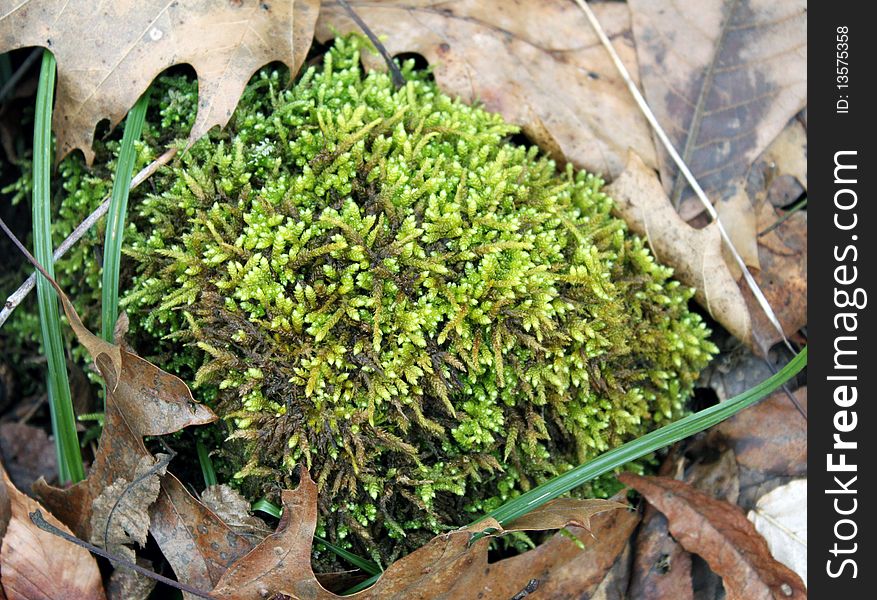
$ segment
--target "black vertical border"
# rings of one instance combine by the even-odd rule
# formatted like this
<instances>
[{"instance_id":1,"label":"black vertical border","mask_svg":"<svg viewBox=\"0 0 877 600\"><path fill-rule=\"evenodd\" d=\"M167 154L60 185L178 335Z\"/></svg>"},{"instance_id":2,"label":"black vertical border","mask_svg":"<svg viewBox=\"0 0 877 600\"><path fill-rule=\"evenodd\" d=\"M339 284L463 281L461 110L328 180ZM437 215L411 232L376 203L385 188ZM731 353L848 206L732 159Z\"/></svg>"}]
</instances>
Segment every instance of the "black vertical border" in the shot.
<instances>
[{"instance_id":1,"label":"black vertical border","mask_svg":"<svg viewBox=\"0 0 877 600\"><path fill-rule=\"evenodd\" d=\"M842 0L831 2L811 2L808 8L808 252L808 400L808 588L810 598L876 598L873 579L877 573L874 530L871 524L873 489L877 475L875 441L877 437L874 404L877 367L871 303L877 302L874 274L877 263L877 223L873 181L877 176L877 166L874 162L873 114L876 108L874 88L877 28L865 12L870 3ZM856 404L844 408L835 403L834 393L840 382L827 379L837 374L855 375L858 380L843 382L858 389ZM838 88L838 68L844 66L838 62L838 28L848 27L848 88ZM858 287L866 291L868 305L861 309L837 307L835 300L837 289L851 292ZM858 354L845 356L846 363L855 363L858 368L839 371L834 368L837 336L856 336L855 341L845 340L841 346ZM845 163L855 162L857 169L840 172L841 178L856 178L856 184L835 183L835 154L844 151L856 151L843 157ZM854 190L857 200L854 208L843 212L835 207L835 193L844 188ZM857 443L856 449L834 450L837 418L841 427L848 428L854 410L856 429L839 434L844 441ZM854 334L834 327L837 314L855 311L858 328ZM842 452L857 469L855 473L828 471L828 454L838 463ZM857 282L843 286L836 283L836 268L845 264L847 269L839 275L849 278L855 265ZM858 221L854 229L842 230L835 223L836 214L841 223L850 225L853 211ZM834 476L856 493L828 493L840 487ZM838 111L838 100L849 101L848 113ZM841 204L849 204L853 196L846 192L840 194ZM855 560L855 569L848 563L836 578L843 559ZM837 512L855 507L855 512L844 517ZM844 538L856 532L851 540L838 539L835 528ZM840 550L856 550L847 554L835 551L835 543ZM858 252L843 252L852 245ZM846 517L856 524L840 523ZM858 477L851 485L850 476Z\"/></svg>"}]
</instances>

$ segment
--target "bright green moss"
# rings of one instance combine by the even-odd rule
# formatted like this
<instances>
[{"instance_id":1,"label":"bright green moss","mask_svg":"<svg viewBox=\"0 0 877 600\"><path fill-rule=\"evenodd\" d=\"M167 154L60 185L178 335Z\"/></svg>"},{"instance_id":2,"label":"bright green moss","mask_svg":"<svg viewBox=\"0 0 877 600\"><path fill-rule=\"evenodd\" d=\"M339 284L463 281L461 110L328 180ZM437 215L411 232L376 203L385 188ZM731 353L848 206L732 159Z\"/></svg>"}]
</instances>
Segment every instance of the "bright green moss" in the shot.
<instances>
[{"instance_id":1,"label":"bright green moss","mask_svg":"<svg viewBox=\"0 0 877 600\"><path fill-rule=\"evenodd\" d=\"M443 527L457 526L542 481L679 415L698 375L716 350L700 317L687 309L692 291L679 285L617 218L597 176L568 169L562 172L536 151L507 143L517 129L493 114L448 99L421 73L404 70L409 83L397 92L386 73L361 73L358 39L337 41L320 68L312 68L291 88L278 73L263 72L249 87L227 130L197 144L154 178L154 192L132 202L131 254L139 272L125 301L142 341L163 338L159 348L198 368L193 378L229 423L239 448L237 480L246 489L271 493L294 482L294 466L304 463L320 484L324 536L377 542L383 549L413 546ZM178 83L157 96L145 141L184 135L196 102L192 85ZM65 178L72 201L93 182L79 175Z\"/></svg>"}]
</instances>

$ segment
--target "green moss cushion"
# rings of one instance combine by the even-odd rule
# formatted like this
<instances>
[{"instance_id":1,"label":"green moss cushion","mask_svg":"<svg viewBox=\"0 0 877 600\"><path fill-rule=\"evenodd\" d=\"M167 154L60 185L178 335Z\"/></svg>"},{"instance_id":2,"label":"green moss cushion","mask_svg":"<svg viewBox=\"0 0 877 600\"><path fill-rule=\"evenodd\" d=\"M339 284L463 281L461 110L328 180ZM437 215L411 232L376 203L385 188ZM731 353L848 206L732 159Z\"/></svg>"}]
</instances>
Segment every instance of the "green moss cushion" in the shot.
<instances>
[{"instance_id":1,"label":"green moss cushion","mask_svg":"<svg viewBox=\"0 0 877 600\"><path fill-rule=\"evenodd\" d=\"M296 465L304 464L320 484L324 528L332 538L419 540L416 534L460 525L521 491L679 415L697 376L715 351L702 320L687 308L691 296L611 212L612 204L595 175L557 167L536 151L508 142L517 129L495 115L448 98L423 74L406 69L407 84L397 91L386 73L362 74L357 38L337 41L322 63L289 87L277 73L264 72L250 85L227 130L198 143L155 177L153 193L133 202L129 252L137 266L126 307L146 339L156 339L198 367L195 384L215 391L214 403L238 440L237 477L246 490L272 493L294 482ZM193 84L178 82L156 94L148 138L183 136L194 106ZM157 146L143 149L143 161L160 151Z\"/></svg>"}]
</instances>

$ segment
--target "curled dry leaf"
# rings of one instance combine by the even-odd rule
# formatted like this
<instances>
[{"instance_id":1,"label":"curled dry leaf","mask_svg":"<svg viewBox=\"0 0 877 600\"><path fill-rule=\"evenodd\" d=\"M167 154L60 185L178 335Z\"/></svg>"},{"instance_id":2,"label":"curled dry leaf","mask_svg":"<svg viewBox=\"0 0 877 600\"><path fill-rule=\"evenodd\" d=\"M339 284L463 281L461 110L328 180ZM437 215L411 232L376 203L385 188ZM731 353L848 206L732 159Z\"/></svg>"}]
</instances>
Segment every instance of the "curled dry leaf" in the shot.
<instances>
[{"instance_id":1,"label":"curled dry leaf","mask_svg":"<svg viewBox=\"0 0 877 600\"><path fill-rule=\"evenodd\" d=\"M807 479L801 479L793 481L766 494L759 499L755 508L748 513L748 518L764 537L774 557L800 575L805 585L807 580Z\"/></svg>"},{"instance_id":2,"label":"curled dry leaf","mask_svg":"<svg viewBox=\"0 0 877 600\"><path fill-rule=\"evenodd\" d=\"M647 239L650 247L659 261L674 266L676 278L695 289L698 302L708 310L711 316L742 341L751 342L751 319L744 297L722 256L722 240L715 224L697 230L686 224L673 209L655 173L636 154L630 153L625 171L606 190L616 199L617 211L635 232Z\"/></svg>"},{"instance_id":3,"label":"curled dry leaf","mask_svg":"<svg viewBox=\"0 0 877 600\"><path fill-rule=\"evenodd\" d=\"M211 593L214 597L235 600L266 598L280 593L291 597L322 598L335 598L336 596L324 590L316 580L310 565L311 547L317 519L317 487L308 474L302 470L301 482L295 491L283 491L282 498L284 513L277 532L267 537L248 554L230 566L221 577Z\"/></svg>"},{"instance_id":4,"label":"curled dry leaf","mask_svg":"<svg viewBox=\"0 0 877 600\"><path fill-rule=\"evenodd\" d=\"M469 103L477 101L521 127L552 154L598 174L614 176L622 171L628 149L634 149L651 167L656 165L651 131L616 69L580 9L566 0L549 0L535 3L498 0L465 0L449 3L437 0L391 0L379 3L368 0L350 0L350 4L393 54L412 52L422 54L432 66L436 82L444 91ZM626 5L606 2L593 7L630 73L638 73L630 31L630 18ZM328 3L322 8L316 36L323 41L337 34L360 30L337 3ZM363 56L370 66L384 68L379 57Z\"/></svg>"},{"instance_id":5,"label":"curled dry leaf","mask_svg":"<svg viewBox=\"0 0 877 600\"><path fill-rule=\"evenodd\" d=\"M34 485L34 490L53 514L72 529L77 537L90 540L94 502L104 489L121 478L130 482L137 478L136 471L142 459L150 455L143 442L142 437L169 434L188 426L212 422L217 418L209 408L195 402L190 390L183 381L125 349L121 339L112 344L97 337L85 328L66 294L52 281L61 300L63 308L79 341L91 354L107 385L105 424L94 462L86 480L65 489L53 487L40 478Z\"/></svg>"},{"instance_id":6,"label":"curled dry leaf","mask_svg":"<svg viewBox=\"0 0 877 600\"><path fill-rule=\"evenodd\" d=\"M0 526L5 512L8 516L0 552L0 582L8 600L26 599L31 600L97 600L105 597L100 574L96 561L87 550L40 529L32 523L29 514L37 510L41 511L49 523L69 533L68 529L35 501L16 489L0 465Z\"/></svg>"},{"instance_id":7,"label":"curled dry leaf","mask_svg":"<svg viewBox=\"0 0 877 600\"><path fill-rule=\"evenodd\" d=\"M642 477L626 472L618 479L636 490L667 517L671 533L685 549L701 556L715 573L722 577L728 600L794 600L806 598L806 590L799 576L772 556L766 542L737 506L715 499L683 482L661 477Z\"/></svg>"},{"instance_id":8,"label":"curled dry leaf","mask_svg":"<svg viewBox=\"0 0 877 600\"><path fill-rule=\"evenodd\" d=\"M570 525L586 548L584 552L566 537L559 535L533 551L489 565L487 555L489 536L483 536L473 542L473 534L483 531L503 529L495 520L489 519L469 527L438 536L416 551L392 564L374 586L351 597L361 599L410 598L458 598L469 597L509 599L530 586L544 587L549 580L557 589L582 590L584 573L588 573L588 589L595 590L626 544L639 519L636 513L612 509L627 506L616 502L577 506L571 500L564 505L571 510L566 518L561 517L561 508L557 505L542 513L543 528L553 528L586 521L594 515L592 532ZM310 562L311 546L317 518L317 487L304 470L297 490L282 492L284 512L277 532L267 537L246 556L229 567L211 593L214 597L240 600L265 598L280 594L291 597L329 600L340 598L322 587L311 569ZM524 524L527 529L538 527L539 516Z\"/></svg>"},{"instance_id":9,"label":"curled dry leaf","mask_svg":"<svg viewBox=\"0 0 877 600\"><path fill-rule=\"evenodd\" d=\"M115 126L158 74L172 65L189 64L198 72L199 106L189 141L198 139L215 125L225 126L248 80L257 69L271 61L281 61L296 73L310 46L320 0L275 0L271 2L213 2L209 0L183 0L176 2L115 2L96 19L92 3L86 0L32 0L28 2L3 2L0 12L0 53L26 46L48 46L58 60L58 87L53 129L58 138L58 155L63 156L77 148L82 150L90 164L94 155L91 148L96 124L106 118Z\"/></svg>"},{"instance_id":10,"label":"curled dry leaf","mask_svg":"<svg viewBox=\"0 0 877 600\"><path fill-rule=\"evenodd\" d=\"M177 478L168 472L161 480L161 492L149 511L150 519L149 531L155 540L180 581L202 590L210 590L215 586L230 565L250 551L253 547L247 538L237 533L209 509L191 495Z\"/></svg>"},{"instance_id":11,"label":"curled dry leaf","mask_svg":"<svg viewBox=\"0 0 877 600\"><path fill-rule=\"evenodd\" d=\"M488 571L483 574L486 581L484 598L507 600L523 590L531 582L536 582L533 598L597 598L597 594L603 587L603 593L609 594L606 580L616 568L640 519L640 514L627 510L615 510L594 516L590 531L576 527L567 528L585 549L560 533L531 551L485 566ZM477 576L479 572L473 567L472 572ZM464 595L448 597L468 597Z\"/></svg>"},{"instance_id":12,"label":"curled dry leaf","mask_svg":"<svg viewBox=\"0 0 877 600\"><path fill-rule=\"evenodd\" d=\"M657 118L713 203L721 201L731 193L734 182L743 180L750 166L806 103L806 1L773 2L766 0L711 0L696 3L665 0L629 0L644 93ZM700 203L687 192L688 186L667 153L659 151L662 179L674 206L683 201L682 214L686 220L702 210Z\"/></svg>"},{"instance_id":13,"label":"curled dry leaf","mask_svg":"<svg viewBox=\"0 0 877 600\"><path fill-rule=\"evenodd\" d=\"M590 521L591 517L610 510L627 509L629 505L611 500L597 499L558 498L552 500L507 524L502 528L506 531L518 531L559 529L571 525L590 530Z\"/></svg>"}]
</instances>

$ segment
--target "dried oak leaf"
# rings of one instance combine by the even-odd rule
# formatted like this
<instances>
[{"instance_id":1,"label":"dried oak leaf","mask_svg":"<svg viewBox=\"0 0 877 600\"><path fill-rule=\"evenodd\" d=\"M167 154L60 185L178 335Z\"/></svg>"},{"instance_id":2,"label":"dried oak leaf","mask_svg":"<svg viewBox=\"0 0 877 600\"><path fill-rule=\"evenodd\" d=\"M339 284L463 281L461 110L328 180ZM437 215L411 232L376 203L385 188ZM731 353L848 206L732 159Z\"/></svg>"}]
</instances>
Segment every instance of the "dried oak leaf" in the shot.
<instances>
[{"instance_id":1,"label":"dried oak leaf","mask_svg":"<svg viewBox=\"0 0 877 600\"><path fill-rule=\"evenodd\" d=\"M103 5L98 9L89 0L32 0L24 2L3 2L0 14L0 53L26 46L47 46L58 60L57 97L53 128L57 136L59 158L77 148L82 150L89 164L93 159L92 143L96 124L106 118L115 126L159 73L173 65L190 64L198 74L199 98L197 117L190 133L190 142L198 139L215 125L225 126L248 80L258 68L272 61L284 62L294 74L302 63L310 46L320 0L273 0L269 2L216 2L209 0L150 1L144 2L126 1Z\"/></svg>"},{"instance_id":2,"label":"dried oak leaf","mask_svg":"<svg viewBox=\"0 0 877 600\"><path fill-rule=\"evenodd\" d=\"M68 533L71 531L36 502L15 488L4 469L0 467L0 504L7 504L9 517L2 539L0 551L0 581L2 588L0 595L12 600L85 600L105 598L100 572L95 560L88 551L59 537L38 528L30 519L29 513L40 510L49 523ZM0 507L0 520L5 511Z\"/></svg>"},{"instance_id":3,"label":"dried oak leaf","mask_svg":"<svg viewBox=\"0 0 877 600\"><path fill-rule=\"evenodd\" d=\"M199 589L208 590L214 587L231 564L252 550L253 546L247 538L235 531L202 503L193 497L176 477L169 473L161 479L161 492L149 511L150 519L149 530L179 580Z\"/></svg>"},{"instance_id":4,"label":"dried oak leaf","mask_svg":"<svg viewBox=\"0 0 877 600\"><path fill-rule=\"evenodd\" d=\"M474 526L438 536L416 551L392 564L374 586L350 597L359 599L412 598L452 598L471 597L507 599L546 578L546 571L552 565L557 566L556 578L580 591L583 572L590 572L595 590L623 548L640 518L635 513L611 509L625 505L607 502L602 508L611 511L593 517L592 534L571 525L587 548L584 553L566 537L558 536L531 552L490 565L487 559L488 535L473 541L473 534L488 530L503 530L495 520L487 519ZM241 600L283 596L316 600L332 600L342 598L322 588L310 566L311 546L317 518L317 487L308 474L302 471L300 486L296 490L282 492L284 515L276 533L270 535L243 558L230 566L211 593L214 598ZM547 529L583 521L598 513L594 504L581 509L567 503L571 511L568 519L559 519L556 505L543 513ZM521 523L528 529L538 527L535 518Z\"/></svg>"},{"instance_id":5,"label":"dried oak leaf","mask_svg":"<svg viewBox=\"0 0 877 600\"><path fill-rule=\"evenodd\" d=\"M189 389L182 380L162 370L126 349L120 336L114 344L97 337L85 328L66 294L53 282L66 315L80 343L89 351L106 383L107 395L104 427L94 462L85 480L65 489L53 487L40 478L34 485L34 490L46 506L81 539L91 539L94 504L104 489L121 478L129 482L137 477L136 470L142 459L151 456L143 442L143 437L169 434L188 426L213 422L217 417L209 408L195 402ZM123 333L127 319L123 314L120 318Z\"/></svg>"},{"instance_id":6,"label":"dried oak leaf","mask_svg":"<svg viewBox=\"0 0 877 600\"><path fill-rule=\"evenodd\" d=\"M390 0L378 3L368 0L350 0L350 4L393 54L413 52L421 54L431 64L436 82L445 92L468 103L477 101L522 127L525 133L557 158L597 173L614 176L621 172L628 149L634 149L651 167L657 164L649 126L581 10L572 1L552 0L537 2L508 2L504 0L463 0L450 3L439 0ZM617 3L600 3L593 8L629 71L635 75L638 71L630 30L630 17L626 5ZM337 32L361 31L337 3L326 3L322 9L315 34L321 41L335 36ZM371 67L384 68L380 57L364 55L363 59Z\"/></svg>"},{"instance_id":7,"label":"dried oak leaf","mask_svg":"<svg viewBox=\"0 0 877 600\"><path fill-rule=\"evenodd\" d=\"M722 577L728 600L793 600L806 598L806 590L799 576L772 556L765 540L748 520L739 507L715 499L683 482L662 477L644 477L626 473L618 477L622 482L636 490L667 517L671 533L685 549L701 556L715 573Z\"/></svg>"},{"instance_id":8,"label":"dried oak leaf","mask_svg":"<svg viewBox=\"0 0 877 600\"><path fill-rule=\"evenodd\" d=\"M767 0L712 0L696 2L673 0L629 0L643 89L648 102L682 157L714 203L721 201L731 193L735 181L744 180L750 166L806 103L806 0L775 2ZM687 220L703 209L667 153L662 150L659 154L662 178L668 195Z\"/></svg>"},{"instance_id":9,"label":"dried oak leaf","mask_svg":"<svg viewBox=\"0 0 877 600\"><path fill-rule=\"evenodd\" d=\"M645 238L657 259L674 267L676 278L695 289L698 302L707 309L710 315L741 341L752 343L752 320L743 294L723 257L721 236L715 224L697 230L683 221L673 208L656 175L637 155L630 153L625 171L606 189L616 202L616 210L633 231Z\"/></svg>"}]
</instances>

